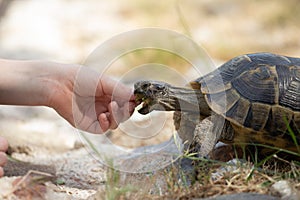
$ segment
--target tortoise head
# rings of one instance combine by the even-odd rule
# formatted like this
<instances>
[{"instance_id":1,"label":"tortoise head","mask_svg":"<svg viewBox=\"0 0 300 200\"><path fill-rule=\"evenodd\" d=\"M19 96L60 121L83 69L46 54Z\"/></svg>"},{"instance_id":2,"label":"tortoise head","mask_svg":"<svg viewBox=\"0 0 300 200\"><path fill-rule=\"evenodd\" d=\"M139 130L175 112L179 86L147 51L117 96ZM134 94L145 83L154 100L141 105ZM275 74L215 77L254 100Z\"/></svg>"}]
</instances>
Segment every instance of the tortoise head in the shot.
<instances>
[{"instance_id":1,"label":"tortoise head","mask_svg":"<svg viewBox=\"0 0 300 200\"><path fill-rule=\"evenodd\" d=\"M143 103L142 107L138 112L142 114L146 114L154 110L158 110L169 111L176 110L176 99L174 95L172 94L170 90L171 86L170 84L158 81L141 81L134 84L134 92L136 99L136 103L139 104Z\"/></svg>"},{"instance_id":2,"label":"tortoise head","mask_svg":"<svg viewBox=\"0 0 300 200\"><path fill-rule=\"evenodd\" d=\"M158 81L141 81L134 84L134 92L136 99L137 105L143 103L142 108L138 112L142 114L146 114L154 110L167 111L181 111L194 112L199 110L199 97L203 96L200 90L198 90L187 88L173 86L167 83L162 82Z\"/></svg>"}]
</instances>

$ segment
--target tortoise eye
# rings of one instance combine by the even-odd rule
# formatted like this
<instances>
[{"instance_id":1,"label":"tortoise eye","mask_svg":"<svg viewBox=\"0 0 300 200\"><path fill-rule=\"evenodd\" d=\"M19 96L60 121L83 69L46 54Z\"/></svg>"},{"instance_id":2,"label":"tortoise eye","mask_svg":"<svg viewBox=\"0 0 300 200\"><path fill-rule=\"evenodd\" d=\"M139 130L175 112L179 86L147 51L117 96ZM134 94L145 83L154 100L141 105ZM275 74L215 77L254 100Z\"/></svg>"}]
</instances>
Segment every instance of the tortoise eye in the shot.
<instances>
[{"instance_id":1,"label":"tortoise eye","mask_svg":"<svg viewBox=\"0 0 300 200\"><path fill-rule=\"evenodd\" d=\"M141 87L142 90L147 90L150 86L152 84L148 83L144 83Z\"/></svg>"},{"instance_id":2,"label":"tortoise eye","mask_svg":"<svg viewBox=\"0 0 300 200\"><path fill-rule=\"evenodd\" d=\"M161 93L161 95L166 96L167 94L165 90L163 90L159 93Z\"/></svg>"}]
</instances>

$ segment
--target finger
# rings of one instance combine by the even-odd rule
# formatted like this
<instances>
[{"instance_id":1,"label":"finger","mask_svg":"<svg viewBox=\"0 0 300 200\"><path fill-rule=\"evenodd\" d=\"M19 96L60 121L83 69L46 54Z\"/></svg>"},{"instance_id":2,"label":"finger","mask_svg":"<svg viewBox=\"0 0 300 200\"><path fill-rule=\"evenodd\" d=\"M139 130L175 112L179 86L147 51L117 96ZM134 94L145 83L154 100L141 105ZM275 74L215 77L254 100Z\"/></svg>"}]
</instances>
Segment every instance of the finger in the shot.
<instances>
[{"instance_id":1,"label":"finger","mask_svg":"<svg viewBox=\"0 0 300 200\"><path fill-rule=\"evenodd\" d=\"M116 129L118 126L118 121L120 117L121 116L117 116L121 113L117 112L120 110L118 104L114 101L112 101L108 106L109 114L110 112L109 118L110 124L109 128L112 129Z\"/></svg>"},{"instance_id":2,"label":"finger","mask_svg":"<svg viewBox=\"0 0 300 200\"><path fill-rule=\"evenodd\" d=\"M0 136L0 151L6 152L8 148L8 143L6 139L4 137Z\"/></svg>"},{"instance_id":3,"label":"finger","mask_svg":"<svg viewBox=\"0 0 300 200\"><path fill-rule=\"evenodd\" d=\"M103 76L100 81L100 83L102 87L103 93L107 95L113 96L114 99L130 100L134 100L133 89L125 85L119 81L114 80L111 78Z\"/></svg>"},{"instance_id":4,"label":"finger","mask_svg":"<svg viewBox=\"0 0 300 200\"><path fill-rule=\"evenodd\" d=\"M6 164L7 160L7 156L4 152L0 152L0 166L2 166Z\"/></svg>"},{"instance_id":5,"label":"finger","mask_svg":"<svg viewBox=\"0 0 300 200\"><path fill-rule=\"evenodd\" d=\"M95 121L89 126L90 127L86 130L85 131L96 134L100 134L104 133L100 125L99 121Z\"/></svg>"},{"instance_id":6,"label":"finger","mask_svg":"<svg viewBox=\"0 0 300 200\"><path fill-rule=\"evenodd\" d=\"M109 129L110 125L109 117L110 113L102 113L98 116L98 120L100 124L100 126L103 132L105 132Z\"/></svg>"},{"instance_id":7,"label":"finger","mask_svg":"<svg viewBox=\"0 0 300 200\"><path fill-rule=\"evenodd\" d=\"M121 109L122 116L121 119L120 118L118 122L120 123L125 121L133 114L135 107L135 103L133 102L127 102Z\"/></svg>"},{"instance_id":8,"label":"finger","mask_svg":"<svg viewBox=\"0 0 300 200\"><path fill-rule=\"evenodd\" d=\"M132 115L134 111L136 106L137 106L136 103L137 102L129 102L129 108L128 113L129 111L130 117Z\"/></svg>"},{"instance_id":9,"label":"finger","mask_svg":"<svg viewBox=\"0 0 300 200\"><path fill-rule=\"evenodd\" d=\"M2 167L0 167L0 177L3 177L4 173L4 171Z\"/></svg>"},{"instance_id":10,"label":"finger","mask_svg":"<svg viewBox=\"0 0 300 200\"><path fill-rule=\"evenodd\" d=\"M132 101L136 100L135 99L135 95L133 94L133 90L132 88L131 93L132 93L129 100Z\"/></svg>"}]
</instances>

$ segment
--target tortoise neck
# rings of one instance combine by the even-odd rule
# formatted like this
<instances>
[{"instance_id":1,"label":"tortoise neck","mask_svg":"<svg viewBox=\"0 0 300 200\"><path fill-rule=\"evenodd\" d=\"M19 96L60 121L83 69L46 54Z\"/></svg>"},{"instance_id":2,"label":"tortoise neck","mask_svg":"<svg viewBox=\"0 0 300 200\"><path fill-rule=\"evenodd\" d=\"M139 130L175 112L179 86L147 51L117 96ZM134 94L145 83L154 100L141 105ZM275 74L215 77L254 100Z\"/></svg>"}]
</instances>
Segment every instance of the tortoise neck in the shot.
<instances>
[{"instance_id":1,"label":"tortoise neck","mask_svg":"<svg viewBox=\"0 0 300 200\"><path fill-rule=\"evenodd\" d=\"M177 111L192 112L199 113L202 115L210 115L211 110L206 102L205 98L201 91L200 90L190 89L189 88L173 87L173 86L169 88L169 98L175 101L176 102L174 107L176 112Z\"/></svg>"}]
</instances>

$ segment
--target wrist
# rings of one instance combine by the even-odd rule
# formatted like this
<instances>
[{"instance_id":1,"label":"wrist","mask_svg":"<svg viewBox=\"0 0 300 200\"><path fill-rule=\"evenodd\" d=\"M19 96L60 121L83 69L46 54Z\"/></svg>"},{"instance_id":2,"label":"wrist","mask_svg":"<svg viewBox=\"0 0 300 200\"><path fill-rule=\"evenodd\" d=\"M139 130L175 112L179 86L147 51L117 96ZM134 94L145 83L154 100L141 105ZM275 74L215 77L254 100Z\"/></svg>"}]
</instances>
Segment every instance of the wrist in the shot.
<instances>
[{"instance_id":1,"label":"wrist","mask_svg":"<svg viewBox=\"0 0 300 200\"><path fill-rule=\"evenodd\" d=\"M77 72L80 66L72 65L64 65L55 63L55 66L51 68L53 70L50 76L47 76L47 88L45 96L46 97L45 106L52 108L59 114L65 118L68 122L74 126L74 122L72 109L72 105L74 89L74 83L76 78Z\"/></svg>"},{"instance_id":2,"label":"wrist","mask_svg":"<svg viewBox=\"0 0 300 200\"><path fill-rule=\"evenodd\" d=\"M46 98L44 104L44 105L55 109L55 110L59 110L62 108L58 107L64 104L62 102L68 101L66 102L72 102L71 98L73 94L74 82L76 75L77 71L79 68L79 66L75 65L62 64L58 63L48 63L52 66L49 66L49 70L50 70L49 74L45 77L44 81L46 82L47 88L47 89L44 94Z\"/></svg>"},{"instance_id":3,"label":"wrist","mask_svg":"<svg viewBox=\"0 0 300 200\"><path fill-rule=\"evenodd\" d=\"M51 62L37 61L20 61L0 60L0 68L1 72L0 77L0 104L19 105L24 105L49 106L51 97L55 91L60 90L62 87L59 85L63 85L61 77L66 76L65 71L65 65Z\"/></svg>"}]
</instances>

